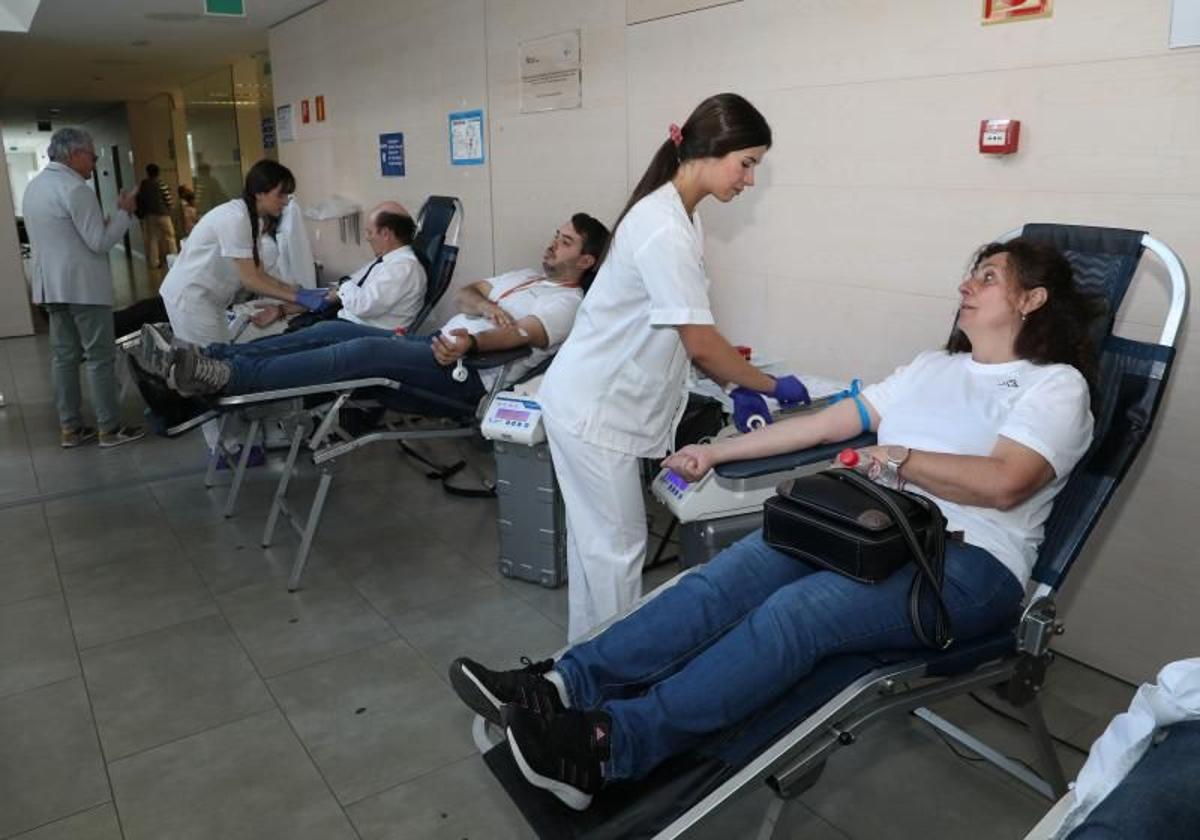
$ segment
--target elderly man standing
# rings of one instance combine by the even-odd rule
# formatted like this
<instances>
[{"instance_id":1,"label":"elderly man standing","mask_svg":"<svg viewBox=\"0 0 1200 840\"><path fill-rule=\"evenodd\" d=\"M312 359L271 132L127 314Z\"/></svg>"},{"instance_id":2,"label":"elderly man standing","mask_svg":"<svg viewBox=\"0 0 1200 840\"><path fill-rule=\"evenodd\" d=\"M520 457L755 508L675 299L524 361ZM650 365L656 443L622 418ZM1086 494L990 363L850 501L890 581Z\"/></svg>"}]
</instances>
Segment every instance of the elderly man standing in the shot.
<instances>
[{"instance_id":1,"label":"elderly man standing","mask_svg":"<svg viewBox=\"0 0 1200 840\"><path fill-rule=\"evenodd\" d=\"M118 210L110 221L104 218L96 195L89 183L97 158L91 136L78 128L63 128L53 134L48 151L51 162L30 182L24 195L23 208L33 255L32 301L44 305L49 316L51 361L63 448L74 448L95 438L97 431L84 425L81 407L79 367L82 361L88 373L101 447L114 447L140 438L145 433L138 427L123 427L120 422L118 392L114 369L113 288L107 253L127 231L135 205L134 193L122 193L117 200Z\"/></svg>"}]
</instances>

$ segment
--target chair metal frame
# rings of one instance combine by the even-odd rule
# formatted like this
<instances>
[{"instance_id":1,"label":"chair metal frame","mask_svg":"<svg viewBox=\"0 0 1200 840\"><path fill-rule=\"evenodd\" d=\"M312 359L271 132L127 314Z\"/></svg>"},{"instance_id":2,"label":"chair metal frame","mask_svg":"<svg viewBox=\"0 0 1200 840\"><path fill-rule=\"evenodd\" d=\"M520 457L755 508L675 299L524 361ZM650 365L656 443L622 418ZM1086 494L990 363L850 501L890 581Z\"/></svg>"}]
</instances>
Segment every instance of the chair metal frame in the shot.
<instances>
[{"instance_id":1,"label":"chair metal frame","mask_svg":"<svg viewBox=\"0 0 1200 840\"><path fill-rule=\"evenodd\" d=\"M653 834L654 838L679 838L747 787L764 782L775 795L762 820L758 836L762 840L772 837L786 803L814 784L828 756L838 749L856 743L862 731L880 720L913 715L1051 802L1067 791L1066 781L1038 700L1052 656L1049 644L1064 628L1057 615L1056 595L1069 569L1069 562L1054 582L1038 581L1014 629L940 653L888 662L878 659L696 802L669 819L663 816ZM1005 698L1025 715L1042 775L1001 753L930 710L929 704L975 690L1002 685ZM528 785L513 785L509 759L489 760L491 749L508 750L502 735L477 716L472 730L481 754L536 829L532 814L552 809L583 825L581 814L567 813L551 796ZM1187 308L1188 275L1177 255L1165 244L1146 233L1140 243L1161 261L1171 280L1171 300L1158 345L1172 349ZM821 447L803 452L718 467L748 474L764 474L829 459L830 447ZM645 596L625 613L593 631L589 638L636 609L693 570L687 570ZM1168 363L1156 362L1149 378L1161 380L1167 376ZM611 836L592 827L582 827L573 836ZM1006 232L1000 242L1020 236L1023 228ZM1101 502L1101 511L1116 488L1115 482Z\"/></svg>"}]
</instances>

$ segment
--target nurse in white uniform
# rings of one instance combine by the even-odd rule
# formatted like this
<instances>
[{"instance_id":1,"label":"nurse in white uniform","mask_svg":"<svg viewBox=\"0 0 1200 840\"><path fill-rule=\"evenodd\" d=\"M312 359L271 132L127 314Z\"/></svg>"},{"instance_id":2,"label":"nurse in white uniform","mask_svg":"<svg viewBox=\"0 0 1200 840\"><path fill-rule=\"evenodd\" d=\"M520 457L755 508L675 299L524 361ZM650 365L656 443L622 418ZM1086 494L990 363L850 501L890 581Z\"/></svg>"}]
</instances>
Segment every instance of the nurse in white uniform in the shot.
<instances>
[{"instance_id":1,"label":"nurse in white uniform","mask_svg":"<svg viewBox=\"0 0 1200 840\"><path fill-rule=\"evenodd\" d=\"M208 211L195 226L161 287L161 292L174 334L178 339L201 346L230 341L227 311L238 291L245 288L256 294L299 304L308 308L319 308L325 301L324 291L292 287L264 271L259 248L259 239L264 217L280 217L294 190L295 182L290 170L275 161L261 160L247 174L242 197L228 201Z\"/></svg>"},{"instance_id":2,"label":"nurse in white uniform","mask_svg":"<svg viewBox=\"0 0 1200 840\"><path fill-rule=\"evenodd\" d=\"M721 94L702 101L681 128L673 125L625 207L589 294L580 307L573 330L556 357L539 391L553 460L566 507L568 535L569 616L568 637L573 642L635 601L641 595L641 571L648 541L638 459L663 457L673 448L673 433L686 404L685 384L689 362L718 382L741 386L734 399L762 400L756 393L774 396L785 406L803 398L803 386L793 377L772 378L748 364L715 327L709 303L698 204L710 195L725 203L754 183L754 172L771 144L771 131L763 116L748 102L736 94Z\"/></svg>"}]
</instances>

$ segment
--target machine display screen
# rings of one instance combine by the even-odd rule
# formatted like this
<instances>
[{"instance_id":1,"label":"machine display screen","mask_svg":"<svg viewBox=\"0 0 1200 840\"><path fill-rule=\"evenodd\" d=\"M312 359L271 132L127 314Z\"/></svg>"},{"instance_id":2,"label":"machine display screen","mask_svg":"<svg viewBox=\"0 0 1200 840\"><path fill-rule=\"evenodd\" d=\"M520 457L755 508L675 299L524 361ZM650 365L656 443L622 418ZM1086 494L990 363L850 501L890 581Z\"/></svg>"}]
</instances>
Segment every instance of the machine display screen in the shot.
<instances>
[{"instance_id":1,"label":"machine display screen","mask_svg":"<svg viewBox=\"0 0 1200 840\"><path fill-rule=\"evenodd\" d=\"M497 409L495 415L497 419L504 420L527 421L531 414L527 411L518 410L501 407Z\"/></svg>"},{"instance_id":2,"label":"machine display screen","mask_svg":"<svg viewBox=\"0 0 1200 840\"><path fill-rule=\"evenodd\" d=\"M689 486L689 483L682 478L682 477L670 470L666 470L664 476L666 482L671 485L682 491L686 490Z\"/></svg>"}]
</instances>

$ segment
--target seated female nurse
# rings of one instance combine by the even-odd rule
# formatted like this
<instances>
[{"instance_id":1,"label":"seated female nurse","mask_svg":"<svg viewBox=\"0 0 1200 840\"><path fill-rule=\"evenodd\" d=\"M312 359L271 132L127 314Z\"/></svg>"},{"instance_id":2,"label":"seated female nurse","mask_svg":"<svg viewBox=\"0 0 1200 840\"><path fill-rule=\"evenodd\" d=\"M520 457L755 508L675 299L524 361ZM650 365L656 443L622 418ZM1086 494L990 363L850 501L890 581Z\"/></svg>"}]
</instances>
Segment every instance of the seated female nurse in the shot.
<instances>
[{"instance_id":1,"label":"seated female nurse","mask_svg":"<svg viewBox=\"0 0 1200 840\"><path fill-rule=\"evenodd\" d=\"M693 481L720 463L768 456L852 438L869 425L880 444L861 450L862 464L877 461L898 472L908 489L934 499L947 518L947 530L965 534L946 543L944 592L956 638L970 639L1006 626L1016 619L1053 499L1092 441L1089 381L1093 365L1087 327L1100 306L1076 290L1068 261L1051 247L1019 239L983 247L961 286L957 326L945 349L926 352L850 401L710 445L684 447L662 463ZM606 780L637 779L674 754L689 750L709 734L736 724L778 699L828 655L919 646L906 611L913 566L869 586L769 548L758 531L735 544L601 634L570 649L556 662L531 663L517 671L492 671L466 658L450 665L452 685L467 705L504 729L518 764L529 783L550 791L572 808L585 809Z\"/></svg>"}]
</instances>

